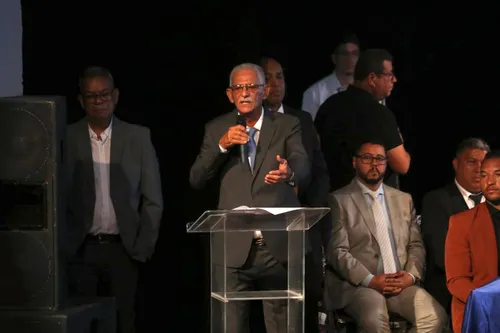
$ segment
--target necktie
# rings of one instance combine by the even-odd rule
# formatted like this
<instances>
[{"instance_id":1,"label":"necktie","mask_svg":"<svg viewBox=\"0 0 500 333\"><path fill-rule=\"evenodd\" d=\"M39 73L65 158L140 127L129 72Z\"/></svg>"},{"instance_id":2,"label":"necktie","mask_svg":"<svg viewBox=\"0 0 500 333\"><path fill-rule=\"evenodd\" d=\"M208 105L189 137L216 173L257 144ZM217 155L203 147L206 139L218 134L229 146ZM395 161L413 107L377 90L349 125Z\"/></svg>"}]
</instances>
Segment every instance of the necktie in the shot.
<instances>
[{"instance_id":1,"label":"necktie","mask_svg":"<svg viewBox=\"0 0 500 333\"><path fill-rule=\"evenodd\" d=\"M474 206L476 206L481 203L482 197L482 193L480 194L473 194L469 195L469 199L470 199L474 202Z\"/></svg>"},{"instance_id":2,"label":"necktie","mask_svg":"<svg viewBox=\"0 0 500 333\"><path fill-rule=\"evenodd\" d=\"M254 137L257 131L258 130L253 127L249 128L249 137L250 139L247 144L248 154L249 159L250 167L252 171L254 166L256 153L256 144L255 139Z\"/></svg>"},{"instance_id":3,"label":"necktie","mask_svg":"<svg viewBox=\"0 0 500 333\"><path fill-rule=\"evenodd\" d=\"M376 227L377 239L381 253L384 271L385 274L396 273L396 266L393 253L392 247L390 241L389 235L389 231L387 227L385 215L382 206L377 198L377 193L369 193L373 200L372 203L372 210L375 221Z\"/></svg>"}]
</instances>

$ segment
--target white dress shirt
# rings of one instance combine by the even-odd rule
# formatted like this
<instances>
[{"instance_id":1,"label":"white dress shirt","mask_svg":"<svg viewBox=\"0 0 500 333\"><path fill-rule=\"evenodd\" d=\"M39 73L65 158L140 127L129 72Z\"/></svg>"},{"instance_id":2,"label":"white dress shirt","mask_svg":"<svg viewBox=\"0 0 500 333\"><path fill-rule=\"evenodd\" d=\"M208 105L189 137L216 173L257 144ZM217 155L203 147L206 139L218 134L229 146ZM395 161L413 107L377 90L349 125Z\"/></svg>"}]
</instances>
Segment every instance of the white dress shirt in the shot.
<instances>
[{"instance_id":1,"label":"white dress shirt","mask_svg":"<svg viewBox=\"0 0 500 333\"><path fill-rule=\"evenodd\" d=\"M456 179L455 178L455 183L461 194L469 209L473 208L475 205L474 201L468 197L471 195L473 195L474 194L468 191L460 185ZM485 201L485 199L484 194L481 199L481 203Z\"/></svg>"},{"instance_id":2,"label":"white dress shirt","mask_svg":"<svg viewBox=\"0 0 500 333\"><path fill-rule=\"evenodd\" d=\"M89 127L89 132L92 152L96 200L95 205L93 222L90 233L94 235L101 234L118 234L119 230L117 224L114 207L110 195L110 158L111 152L112 120L107 129L99 136Z\"/></svg>"},{"instance_id":3,"label":"white dress shirt","mask_svg":"<svg viewBox=\"0 0 500 333\"><path fill-rule=\"evenodd\" d=\"M302 106L302 110L309 112L314 120L319 108L324 101L331 96L339 92L344 91L347 87L343 87L337 77L334 71L333 73L329 75L318 81L312 85L304 92L303 97Z\"/></svg>"}]
</instances>

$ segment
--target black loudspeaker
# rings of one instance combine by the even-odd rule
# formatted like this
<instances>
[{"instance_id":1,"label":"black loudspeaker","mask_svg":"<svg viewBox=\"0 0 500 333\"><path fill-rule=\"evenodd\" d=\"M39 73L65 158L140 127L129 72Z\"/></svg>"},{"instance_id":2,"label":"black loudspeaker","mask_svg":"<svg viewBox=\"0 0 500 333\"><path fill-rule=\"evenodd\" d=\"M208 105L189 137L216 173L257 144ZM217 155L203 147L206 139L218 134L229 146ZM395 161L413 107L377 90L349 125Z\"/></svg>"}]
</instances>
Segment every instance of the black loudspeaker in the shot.
<instances>
[{"instance_id":1,"label":"black loudspeaker","mask_svg":"<svg viewBox=\"0 0 500 333\"><path fill-rule=\"evenodd\" d=\"M57 310L51 311L0 311L0 329L2 333L116 333L116 313L115 302L113 298L100 298L102 299L84 300L65 305Z\"/></svg>"},{"instance_id":2,"label":"black loudspeaker","mask_svg":"<svg viewBox=\"0 0 500 333\"><path fill-rule=\"evenodd\" d=\"M61 182L64 171L64 149L66 122L66 103L63 97L20 96L0 98L0 309L50 310L58 307L65 298L66 282L59 258L60 242L64 237L65 205Z\"/></svg>"}]
</instances>

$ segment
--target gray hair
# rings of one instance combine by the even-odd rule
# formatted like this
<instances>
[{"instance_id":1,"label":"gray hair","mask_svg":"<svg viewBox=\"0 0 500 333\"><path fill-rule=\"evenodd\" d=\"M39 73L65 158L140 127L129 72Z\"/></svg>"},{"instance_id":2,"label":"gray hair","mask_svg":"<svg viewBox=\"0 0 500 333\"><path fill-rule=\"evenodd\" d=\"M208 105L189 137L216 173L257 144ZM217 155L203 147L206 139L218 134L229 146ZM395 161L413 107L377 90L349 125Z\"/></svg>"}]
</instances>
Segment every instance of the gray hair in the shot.
<instances>
[{"instance_id":1,"label":"gray hair","mask_svg":"<svg viewBox=\"0 0 500 333\"><path fill-rule=\"evenodd\" d=\"M86 80L89 79L97 78L98 77L102 78L106 78L111 81L110 82L112 87L114 88L114 81L113 77L108 69L102 67L96 66L93 66L86 68L81 76L80 75L79 81L79 85L80 91L82 91Z\"/></svg>"},{"instance_id":2,"label":"gray hair","mask_svg":"<svg viewBox=\"0 0 500 333\"><path fill-rule=\"evenodd\" d=\"M490 147L483 139L479 138L468 138L459 143L457 147L455 154L457 158L461 153L467 149L479 149L484 151L489 152L491 151Z\"/></svg>"},{"instance_id":3,"label":"gray hair","mask_svg":"<svg viewBox=\"0 0 500 333\"><path fill-rule=\"evenodd\" d=\"M263 70L262 67L252 63L243 63L233 68L229 76L229 86L232 86L232 79L234 74L239 71L248 69L253 70L256 72L258 80L257 84L265 84L265 75Z\"/></svg>"}]
</instances>

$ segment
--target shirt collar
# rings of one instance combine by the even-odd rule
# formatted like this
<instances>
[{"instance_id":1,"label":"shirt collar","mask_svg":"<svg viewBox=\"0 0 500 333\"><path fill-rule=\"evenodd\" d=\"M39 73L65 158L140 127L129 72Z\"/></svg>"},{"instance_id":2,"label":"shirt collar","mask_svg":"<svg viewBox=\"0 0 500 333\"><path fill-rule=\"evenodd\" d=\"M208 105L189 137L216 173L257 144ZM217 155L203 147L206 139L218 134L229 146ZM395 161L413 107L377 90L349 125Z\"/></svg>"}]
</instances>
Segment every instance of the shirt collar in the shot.
<instances>
[{"instance_id":1,"label":"shirt collar","mask_svg":"<svg viewBox=\"0 0 500 333\"><path fill-rule=\"evenodd\" d=\"M112 128L113 122L113 118L112 118L109 125L101 135L101 140L104 141L109 138L111 138ZM91 139L98 139L98 137L94 131L90 128L90 125L88 125L89 134Z\"/></svg>"},{"instance_id":2,"label":"shirt collar","mask_svg":"<svg viewBox=\"0 0 500 333\"><path fill-rule=\"evenodd\" d=\"M379 187L375 192L370 189L358 179L356 179L356 181L359 186L364 194L370 194L376 193L377 197L380 195L384 195L383 183L382 185L381 183Z\"/></svg>"},{"instance_id":3,"label":"shirt collar","mask_svg":"<svg viewBox=\"0 0 500 333\"><path fill-rule=\"evenodd\" d=\"M468 191L460 185L456 178L455 179L455 183L459 191L462 195L463 197L468 198L471 196L469 195L474 195L474 194ZM479 192L478 194L480 194Z\"/></svg>"},{"instance_id":4,"label":"shirt collar","mask_svg":"<svg viewBox=\"0 0 500 333\"><path fill-rule=\"evenodd\" d=\"M262 125L263 121L264 113L265 112L264 107L262 107L262 111L260 117L253 127L254 128L259 131L261 130ZM238 114L240 114L239 111ZM248 125L247 128L248 130Z\"/></svg>"},{"instance_id":5,"label":"shirt collar","mask_svg":"<svg viewBox=\"0 0 500 333\"><path fill-rule=\"evenodd\" d=\"M282 103L277 111L279 113L284 113L284 110L283 105Z\"/></svg>"},{"instance_id":6,"label":"shirt collar","mask_svg":"<svg viewBox=\"0 0 500 333\"><path fill-rule=\"evenodd\" d=\"M345 87L342 86L337 76L335 70L329 77L330 82L336 93L343 91L347 88L347 86Z\"/></svg>"}]
</instances>

